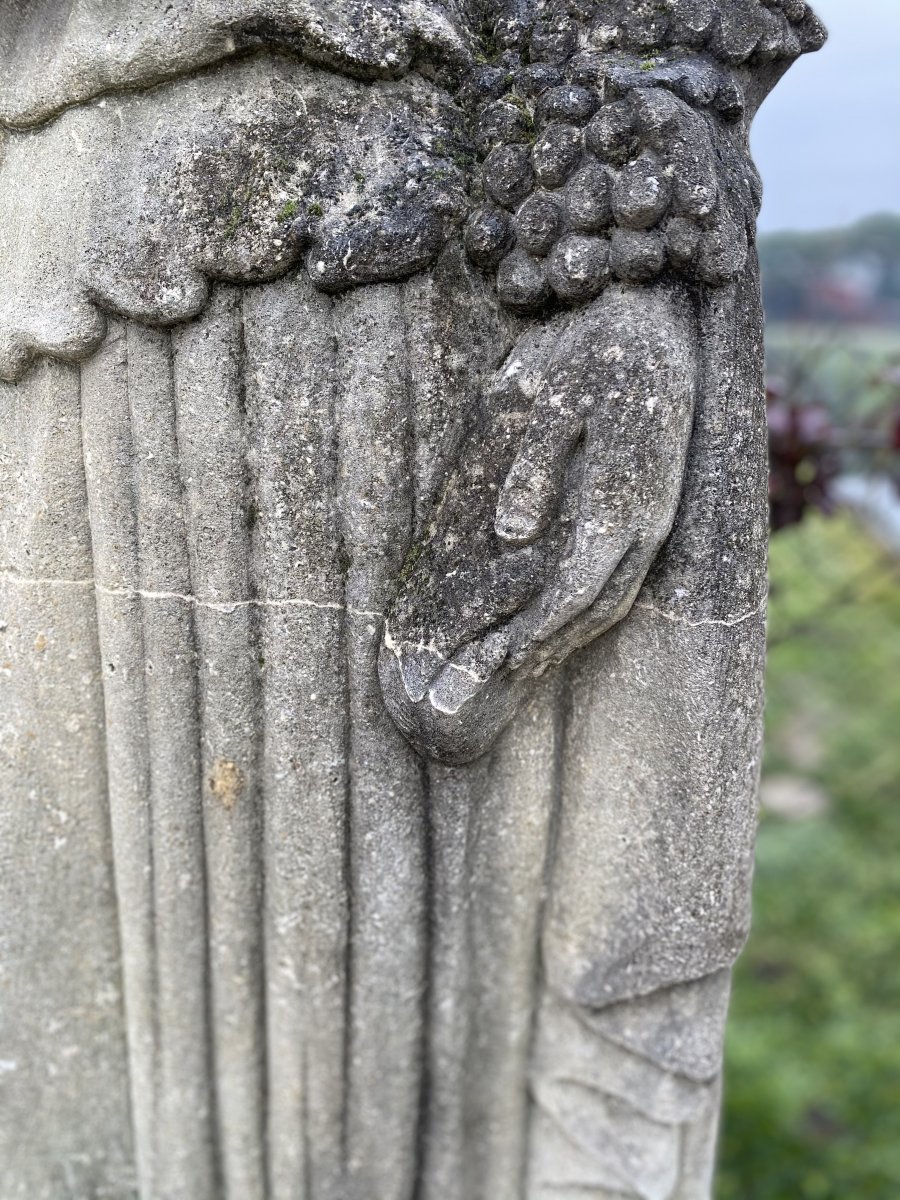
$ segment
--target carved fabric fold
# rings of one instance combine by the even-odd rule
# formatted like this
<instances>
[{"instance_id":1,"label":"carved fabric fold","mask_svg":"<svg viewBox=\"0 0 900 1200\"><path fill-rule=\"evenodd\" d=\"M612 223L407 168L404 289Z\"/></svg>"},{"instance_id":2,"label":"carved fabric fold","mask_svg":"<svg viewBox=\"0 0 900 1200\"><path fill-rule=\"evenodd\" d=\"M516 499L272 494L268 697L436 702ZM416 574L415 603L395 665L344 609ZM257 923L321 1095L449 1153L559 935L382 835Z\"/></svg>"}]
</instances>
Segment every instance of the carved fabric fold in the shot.
<instances>
[{"instance_id":1,"label":"carved fabric fold","mask_svg":"<svg viewBox=\"0 0 900 1200\"><path fill-rule=\"evenodd\" d=\"M543 1118L530 1127L531 1010L544 988L587 1012L728 966L744 936L760 695L731 694L732 662L761 649L760 583L711 584L697 530L718 522L718 541L761 545L762 521L741 532L723 462L762 471L761 409L743 381L722 376L726 345L708 363L720 375L704 395L681 526L627 621L541 684L491 755L466 768L423 767L391 724L379 697L374 663L382 613L417 519L442 472L455 425L506 336L488 292L450 255L435 276L329 299L298 278L246 290L220 286L204 316L170 333L114 322L104 346L79 369L43 361L1 394L3 711L20 714L4 765L4 844L33 843L32 867L3 872L4 964L20 995L42 996L9 1037L4 1159L14 1199L51 1200L61 1178L124 1200L137 1179L141 1200L405 1198L418 1178L422 1197L528 1196L526 1134L540 1163ZM31 1057L39 1029L53 1029L56 1046L49 1064ZM438 349L448 304L458 311L457 343ZM34 1105L35 1087L53 1063L52 1102ZM638 646L655 644L652 689ZM556 1102L535 1076L539 1112Z\"/></svg>"}]
</instances>

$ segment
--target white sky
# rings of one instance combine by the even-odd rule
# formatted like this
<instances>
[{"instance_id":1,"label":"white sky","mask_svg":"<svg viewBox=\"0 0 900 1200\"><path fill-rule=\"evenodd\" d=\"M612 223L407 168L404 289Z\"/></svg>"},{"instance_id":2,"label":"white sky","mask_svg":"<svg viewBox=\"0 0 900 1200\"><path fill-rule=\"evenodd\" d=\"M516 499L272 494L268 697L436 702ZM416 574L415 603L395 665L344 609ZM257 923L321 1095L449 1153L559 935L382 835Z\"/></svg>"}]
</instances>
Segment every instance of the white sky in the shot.
<instances>
[{"instance_id":1,"label":"white sky","mask_svg":"<svg viewBox=\"0 0 900 1200\"><path fill-rule=\"evenodd\" d=\"M822 51L797 62L764 105L755 122L752 139L755 158L765 182L765 199L760 222L762 230L842 226L874 211L900 211L900 0L812 0L813 6L830 31L830 40Z\"/></svg>"}]
</instances>

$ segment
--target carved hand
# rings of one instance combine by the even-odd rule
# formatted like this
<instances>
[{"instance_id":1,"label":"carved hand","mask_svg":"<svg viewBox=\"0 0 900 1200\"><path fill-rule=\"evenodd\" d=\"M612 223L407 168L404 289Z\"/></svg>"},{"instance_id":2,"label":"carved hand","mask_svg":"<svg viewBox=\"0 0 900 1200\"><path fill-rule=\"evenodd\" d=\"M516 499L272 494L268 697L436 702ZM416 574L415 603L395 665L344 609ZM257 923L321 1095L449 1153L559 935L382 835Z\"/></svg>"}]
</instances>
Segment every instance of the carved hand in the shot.
<instances>
[{"instance_id":1,"label":"carved hand","mask_svg":"<svg viewBox=\"0 0 900 1200\"><path fill-rule=\"evenodd\" d=\"M523 337L492 380L433 515L425 541L410 554L386 626L379 670L388 707L400 727L423 753L450 762L464 762L486 751L514 712L526 681L603 633L627 614L659 549L671 529L680 495L694 406L697 336L691 303L681 288L656 285L650 288L610 289L590 306L531 330Z\"/></svg>"}]
</instances>

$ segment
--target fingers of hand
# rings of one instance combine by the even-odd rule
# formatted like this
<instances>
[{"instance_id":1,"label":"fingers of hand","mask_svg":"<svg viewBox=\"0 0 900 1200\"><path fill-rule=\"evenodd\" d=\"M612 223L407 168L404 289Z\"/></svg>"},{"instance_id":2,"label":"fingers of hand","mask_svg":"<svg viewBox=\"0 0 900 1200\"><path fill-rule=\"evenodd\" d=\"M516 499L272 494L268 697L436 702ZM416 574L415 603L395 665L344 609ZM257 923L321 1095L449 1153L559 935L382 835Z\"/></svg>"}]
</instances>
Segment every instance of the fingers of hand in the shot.
<instances>
[{"instance_id":1,"label":"fingers of hand","mask_svg":"<svg viewBox=\"0 0 900 1200\"><path fill-rule=\"evenodd\" d=\"M592 606L630 549L632 539L624 529L614 532L589 520L579 525L570 555L560 563L555 579L536 601L514 620L509 663L515 668L527 662L541 644Z\"/></svg>"},{"instance_id":2,"label":"fingers of hand","mask_svg":"<svg viewBox=\"0 0 900 1200\"><path fill-rule=\"evenodd\" d=\"M536 404L521 445L501 490L495 517L495 531L500 538L514 545L526 545L534 541L543 533L554 514L563 485L566 467L582 428L582 417L563 404L561 397L553 396L545 403Z\"/></svg>"},{"instance_id":3,"label":"fingers of hand","mask_svg":"<svg viewBox=\"0 0 900 1200\"><path fill-rule=\"evenodd\" d=\"M562 627L534 648L530 662L535 674L541 674L549 666L563 661L570 655L598 638L627 616L633 607L652 561L637 543L627 551L592 604L579 613L570 623Z\"/></svg>"}]
</instances>

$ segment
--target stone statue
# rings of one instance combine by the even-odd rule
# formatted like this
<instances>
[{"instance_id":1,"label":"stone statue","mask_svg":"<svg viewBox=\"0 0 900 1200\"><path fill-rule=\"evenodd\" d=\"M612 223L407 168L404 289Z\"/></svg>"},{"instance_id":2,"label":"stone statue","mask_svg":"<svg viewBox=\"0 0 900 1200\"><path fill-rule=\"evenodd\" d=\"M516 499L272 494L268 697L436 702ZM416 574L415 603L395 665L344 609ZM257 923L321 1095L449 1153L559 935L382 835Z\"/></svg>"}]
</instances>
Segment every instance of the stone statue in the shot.
<instances>
[{"instance_id":1,"label":"stone statue","mask_svg":"<svg viewBox=\"0 0 900 1200\"><path fill-rule=\"evenodd\" d=\"M759 750L765 595L766 465L758 276L752 247L760 187L746 147L751 115L792 60L825 38L804 0L1 0L0 42L0 1199L34 1200L699 1200L710 1195L729 971L746 935Z\"/></svg>"}]
</instances>

